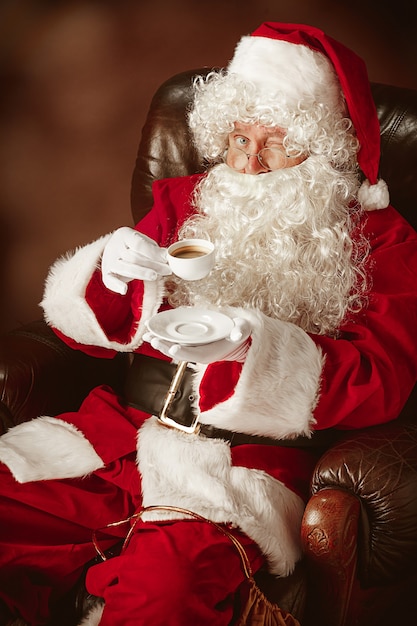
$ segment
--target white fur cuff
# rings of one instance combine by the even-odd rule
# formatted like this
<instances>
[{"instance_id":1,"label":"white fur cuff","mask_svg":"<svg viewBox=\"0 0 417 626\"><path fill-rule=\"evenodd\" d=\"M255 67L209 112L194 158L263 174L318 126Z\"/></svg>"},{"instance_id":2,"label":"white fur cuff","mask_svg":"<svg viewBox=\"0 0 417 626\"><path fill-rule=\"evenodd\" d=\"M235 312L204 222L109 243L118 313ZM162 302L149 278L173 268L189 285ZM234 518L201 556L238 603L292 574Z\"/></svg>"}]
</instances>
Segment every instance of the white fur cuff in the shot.
<instances>
[{"instance_id":1,"label":"white fur cuff","mask_svg":"<svg viewBox=\"0 0 417 626\"><path fill-rule=\"evenodd\" d=\"M224 311L233 317L241 317L248 320L252 328L252 343L233 395L227 400L202 413L200 421L222 428L245 433L267 436L278 439L293 438L299 435L310 435L315 423L313 411L317 403L324 360L322 353L308 334L294 324L270 318L258 312L241 309L226 310ZM201 368L196 382L204 383L203 378L205 370Z\"/></svg>"},{"instance_id":2,"label":"white fur cuff","mask_svg":"<svg viewBox=\"0 0 417 626\"><path fill-rule=\"evenodd\" d=\"M92 446L80 431L70 424L59 419L51 417L41 417L13 427L7 433L0 437L0 459L10 470L17 482L23 483L41 480L72 478L82 477L105 465Z\"/></svg>"},{"instance_id":3,"label":"white fur cuff","mask_svg":"<svg viewBox=\"0 0 417 626\"><path fill-rule=\"evenodd\" d=\"M133 352L142 342L142 336L146 329L145 323L158 309L162 300L164 285L163 279L152 281L145 281L144 295L141 310L142 316L131 340L125 344L109 340L103 329L98 322L94 312L87 303L85 296L87 286L93 274L99 265L102 253L110 235L106 235L98 240L78 249L74 252L66 255L56 261L50 269L42 302L46 321L51 325L80 344L98 346L124 352Z\"/></svg>"}]
</instances>

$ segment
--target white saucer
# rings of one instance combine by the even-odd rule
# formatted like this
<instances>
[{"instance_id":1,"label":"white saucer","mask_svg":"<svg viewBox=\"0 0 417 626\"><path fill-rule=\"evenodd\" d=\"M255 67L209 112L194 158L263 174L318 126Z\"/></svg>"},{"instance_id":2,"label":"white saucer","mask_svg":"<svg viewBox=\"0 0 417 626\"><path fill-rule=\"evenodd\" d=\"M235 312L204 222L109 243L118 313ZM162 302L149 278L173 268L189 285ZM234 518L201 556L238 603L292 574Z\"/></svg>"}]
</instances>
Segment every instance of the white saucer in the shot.
<instances>
[{"instance_id":1,"label":"white saucer","mask_svg":"<svg viewBox=\"0 0 417 626\"><path fill-rule=\"evenodd\" d=\"M156 337L184 345L201 345L226 338L230 333L234 325L233 320L226 315L212 310L193 307L180 307L175 309L164 311L153 316L147 323L148 328Z\"/></svg>"}]
</instances>

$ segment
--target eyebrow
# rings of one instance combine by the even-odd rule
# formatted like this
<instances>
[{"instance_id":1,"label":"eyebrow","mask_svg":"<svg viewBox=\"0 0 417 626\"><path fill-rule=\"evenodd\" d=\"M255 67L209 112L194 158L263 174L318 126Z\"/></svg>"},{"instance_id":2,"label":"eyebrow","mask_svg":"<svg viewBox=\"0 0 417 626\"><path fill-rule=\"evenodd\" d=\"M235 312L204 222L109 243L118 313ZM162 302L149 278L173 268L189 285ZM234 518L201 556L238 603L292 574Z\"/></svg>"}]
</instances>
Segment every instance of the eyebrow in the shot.
<instances>
[{"instance_id":1,"label":"eyebrow","mask_svg":"<svg viewBox=\"0 0 417 626\"><path fill-rule=\"evenodd\" d=\"M264 127L265 131L268 136L268 138L276 136L283 140L287 134L285 129L274 127ZM247 127L236 124L233 130L230 134L240 134L246 136Z\"/></svg>"},{"instance_id":2,"label":"eyebrow","mask_svg":"<svg viewBox=\"0 0 417 626\"><path fill-rule=\"evenodd\" d=\"M272 128L268 129L267 127L266 132L269 136L277 136L282 139L284 139L287 133L286 134L286 130L279 128Z\"/></svg>"}]
</instances>

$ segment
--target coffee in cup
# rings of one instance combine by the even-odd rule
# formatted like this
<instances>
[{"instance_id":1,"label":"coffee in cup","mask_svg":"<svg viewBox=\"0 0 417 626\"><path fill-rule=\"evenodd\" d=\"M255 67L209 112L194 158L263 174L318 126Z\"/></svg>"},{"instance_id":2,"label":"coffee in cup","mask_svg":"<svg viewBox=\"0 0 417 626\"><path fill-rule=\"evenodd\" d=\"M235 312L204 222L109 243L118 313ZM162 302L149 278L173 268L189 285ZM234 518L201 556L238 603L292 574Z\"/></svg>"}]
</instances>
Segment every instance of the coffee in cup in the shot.
<instances>
[{"instance_id":1,"label":"coffee in cup","mask_svg":"<svg viewBox=\"0 0 417 626\"><path fill-rule=\"evenodd\" d=\"M186 280L198 280L207 276L213 267L215 259L214 246L210 241L202 239L184 239L169 246L167 257L168 263L173 273L178 276Z\"/></svg>"}]
</instances>

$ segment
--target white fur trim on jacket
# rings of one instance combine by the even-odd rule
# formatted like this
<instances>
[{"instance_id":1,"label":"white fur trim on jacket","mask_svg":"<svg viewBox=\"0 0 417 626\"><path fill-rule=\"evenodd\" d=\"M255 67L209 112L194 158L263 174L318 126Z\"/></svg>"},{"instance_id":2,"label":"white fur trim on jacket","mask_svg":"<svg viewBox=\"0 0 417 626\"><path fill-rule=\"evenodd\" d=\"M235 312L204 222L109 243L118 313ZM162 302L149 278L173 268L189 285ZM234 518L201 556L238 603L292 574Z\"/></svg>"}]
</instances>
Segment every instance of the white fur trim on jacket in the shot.
<instances>
[{"instance_id":1,"label":"white fur trim on jacket","mask_svg":"<svg viewBox=\"0 0 417 626\"><path fill-rule=\"evenodd\" d=\"M111 238L109 234L58 259L51 268L48 275L43 299L41 303L47 322L69 337L81 344L98 346L116 350L120 352L130 352L139 347L143 333L146 331L145 323L158 309L161 303L164 286L163 279L152 281L144 281L144 294L142 316L134 335L129 343L123 344L109 340L98 322L94 313L88 305L85 298L85 290L94 272L99 265L102 253L107 242Z\"/></svg>"},{"instance_id":2,"label":"white fur trim on jacket","mask_svg":"<svg viewBox=\"0 0 417 626\"><path fill-rule=\"evenodd\" d=\"M143 506L156 505L170 505L185 508L216 522L234 524L254 540L268 559L270 569L275 575L285 576L290 573L301 556L300 527L304 506L301 498L264 471L232 466L230 447L224 440L210 439L195 434L189 435L161 425L154 416L145 422L139 431L138 442L138 464L142 479ZM184 516L170 512L154 511L143 514L145 519L176 519Z\"/></svg>"},{"instance_id":3,"label":"white fur trim on jacket","mask_svg":"<svg viewBox=\"0 0 417 626\"><path fill-rule=\"evenodd\" d=\"M270 318L259 312L233 308L223 310L233 317L243 317L248 320L252 328L252 344L248 352L240 377L233 394L230 398L200 415L201 422L239 432L268 436L278 439L295 437L299 435L310 435L315 422L313 412L318 400L324 358L321 351L307 333L293 324ZM204 374L208 366L199 366L196 382L200 386Z\"/></svg>"},{"instance_id":4,"label":"white fur trim on jacket","mask_svg":"<svg viewBox=\"0 0 417 626\"><path fill-rule=\"evenodd\" d=\"M102 459L98 456L91 444L75 426L56 418L44 416L15 426L6 433L0 437L0 459L10 470L17 482L24 483L42 480L72 478L81 477L105 466Z\"/></svg>"}]
</instances>

